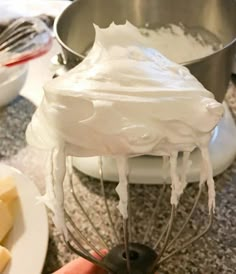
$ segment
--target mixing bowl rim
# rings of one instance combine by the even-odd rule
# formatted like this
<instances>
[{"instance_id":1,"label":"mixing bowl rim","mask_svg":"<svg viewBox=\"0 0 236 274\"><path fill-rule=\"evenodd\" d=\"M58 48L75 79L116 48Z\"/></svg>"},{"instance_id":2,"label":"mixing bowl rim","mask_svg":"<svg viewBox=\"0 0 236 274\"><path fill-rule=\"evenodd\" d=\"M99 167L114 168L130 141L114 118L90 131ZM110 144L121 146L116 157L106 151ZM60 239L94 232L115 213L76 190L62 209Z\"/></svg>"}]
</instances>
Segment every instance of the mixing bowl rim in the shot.
<instances>
[{"instance_id":1,"label":"mixing bowl rim","mask_svg":"<svg viewBox=\"0 0 236 274\"><path fill-rule=\"evenodd\" d=\"M0 83L0 87L1 89L7 86L20 79L28 72L28 64L20 64L22 65L17 65L16 71L15 71L11 74L10 72L10 75L11 77L7 79Z\"/></svg>"},{"instance_id":2,"label":"mixing bowl rim","mask_svg":"<svg viewBox=\"0 0 236 274\"><path fill-rule=\"evenodd\" d=\"M71 5L70 5L60 14L55 18L53 28L56 40L58 41L60 45L70 53L71 53L77 57L78 57L83 60L86 56L79 53L74 50L67 45L62 40L59 35L58 31L58 23L60 19ZM199 58L193 59L189 61L181 63L179 64L182 65L187 66L202 62L215 55L219 54L219 53L224 51L230 47L235 43L235 48L236 46L236 37L233 37L235 38L221 48L208 55Z\"/></svg>"}]
</instances>

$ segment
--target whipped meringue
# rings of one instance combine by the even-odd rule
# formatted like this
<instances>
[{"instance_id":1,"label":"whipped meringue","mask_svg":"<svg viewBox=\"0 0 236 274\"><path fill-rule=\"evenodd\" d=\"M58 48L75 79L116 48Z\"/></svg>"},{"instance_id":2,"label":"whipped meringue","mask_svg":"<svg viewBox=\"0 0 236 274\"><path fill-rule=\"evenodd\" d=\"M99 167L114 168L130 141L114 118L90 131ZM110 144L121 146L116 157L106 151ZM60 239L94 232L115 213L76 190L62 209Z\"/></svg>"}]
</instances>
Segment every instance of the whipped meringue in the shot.
<instances>
[{"instance_id":1,"label":"whipped meringue","mask_svg":"<svg viewBox=\"0 0 236 274\"><path fill-rule=\"evenodd\" d=\"M29 143L34 146L52 151L54 167L52 185L50 193L50 197L58 202L52 209L57 217L63 220L63 182L65 175L65 156L107 156L116 157L120 181L117 189L120 199L119 209L124 218L128 218L127 205L128 201L127 186L127 158L142 155L157 155L169 158L172 187L171 204L176 205L187 183L186 177L189 155L197 147L202 151L203 166L201 177L201 184L207 180L209 192L209 210L214 209L214 184L208 150L208 144L213 130L223 114L223 106L215 100L213 94L204 88L188 69L167 59L156 50L148 47L148 40L142 36L137 28L128 22L124 25L111 24L109 28L103 29L95 26L96 33L95 42L90 52L83 62L64 75L50 81L44 86L45 95L43 101L36 111L27 129L26 135ZM178 152L184 152L184 156L182 176L178 176L177 163ZM62 224L61 231L65 229Z\"/></svg>"}]
</instances>

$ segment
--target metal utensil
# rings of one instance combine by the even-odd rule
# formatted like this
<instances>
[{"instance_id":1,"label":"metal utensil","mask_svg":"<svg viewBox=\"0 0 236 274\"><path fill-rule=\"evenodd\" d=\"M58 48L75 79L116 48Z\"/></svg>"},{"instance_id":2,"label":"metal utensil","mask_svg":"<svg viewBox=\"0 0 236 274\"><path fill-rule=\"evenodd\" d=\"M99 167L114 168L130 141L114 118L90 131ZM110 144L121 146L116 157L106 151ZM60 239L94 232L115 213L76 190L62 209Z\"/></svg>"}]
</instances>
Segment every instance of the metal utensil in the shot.
<instances>
[{"instance_id":1,"label":"metal utensil","mask_svg":"<svg viewBox=\"0 0 236 274\"><path fill-rule=\"evenodd\" d=\"M25 18L23 17L16 20L7 27L0 35L0 65L5 66L10 66L25 62L32 59L40 56L47 52L51 47L52 43L52 39L51 32L44 22L37 18Z\"/></svg>"},{"instance_id":2,"label":"metal utensil","mask_svg":"<svg viewBox=\"0 0 236 274\"><path fill-rule=\"evenodd\" d=\"M166 218L160 222L159 230L159 238L150 242L149 238L157 224L154 222L162 215L160 210L163 199L167 198L170 194L169 190L170 186L166 183L159 189L159 196L156 197L151 214L145 217L146 221L146 229L142 233L142 237L137 240L132 229L132 222L134 222L135 208L132 208L132 201L129 199L129 219L120 219L121 224L117 226L117 221L114 216L114 206L112 211L108 201L103 178L103 165L102 158L100 158L100 174L101 194L104 200L104 213L106 220L104 220L107 225L107 231L99 231L99 223L104 216L102 216L98 219L92 217L96 211L96 205L92 208L86 209L86 202L81 200L79 196L79 183L73 170L70 160L68 166L69 184L71 191L68 197L70 198L70 204L65 207L65 213L69 238L64 235L65 242L71 251L98 265L112 274L153 274L159 267L164 262L179 252L182 251L206 234L212 225L213 217L212 210L207 218L209 219L202 228L198 228L192 231L192 237L187 237L183 235L196 211L197 206L201 197L204 193L205 183L203 179L199 184L199 187L194 200L188 214L184 217L178 225L178 229L176 229L175 224L178 220L179 206L171 206L167 211ZM96 236L96 240L90 238L88 234L83 229L82 222L87 222ZM77 207L76 214L80 213L80 225L73 220L75 212L70 211L71 200ZM100 261L89 252L94 251L101 259ZM105 255L98 251L104 248L109 252ZM130 184L128 184L128 188L129 198L132 193ZM144 204L143 211L145 212Z\"/></svg>"},{"instance_id":3,"label":"metal utensil","mask_svg":"<svg viewBox=\"0 0 236 274\"><path fill-rule=\"evenodd\" d=\"M224 46L223 48L208 56L183 64L190 69L191 73L209 90L213 93L218 101L223 101L229 82L232 71L233 59L236 47L236 0L179 0L175 1L169 0L112 0L82 0L75 1L63 11L63 13L55 20L55 33L58 41L62 47L65 58L66 66L70 68L82 61L88 50L93 44L95 32L94 33L93 22L101 27L108 27L112 21L118 24L124 24L127 19L135 26L145 28L147 23L149 28L154 29L169 24L177 24L182 23L189 28L203 28L219 38Z\"/></svg>"}]
</instances>

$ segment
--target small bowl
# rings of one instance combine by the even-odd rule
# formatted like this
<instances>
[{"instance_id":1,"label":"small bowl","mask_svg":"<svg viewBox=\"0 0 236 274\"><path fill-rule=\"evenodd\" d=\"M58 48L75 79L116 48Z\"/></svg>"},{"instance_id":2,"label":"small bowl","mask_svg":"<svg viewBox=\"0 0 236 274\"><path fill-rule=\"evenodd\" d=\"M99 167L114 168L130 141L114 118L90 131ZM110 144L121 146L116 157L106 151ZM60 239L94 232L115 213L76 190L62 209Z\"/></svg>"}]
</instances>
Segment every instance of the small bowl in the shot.
<instances>
[{"instance_id":1,"label":"small bowl","mask_svg":"<svg viewBox=\"0 0 236 274\"><path fill-rule=\"evenodd\" d=\"M28 70L28 65L23 64L25 65L20 65L9 67L0 67L0 107L6 106L8 104L17 97L19 93L25 82Z\"/></svg>"}]
</instances>

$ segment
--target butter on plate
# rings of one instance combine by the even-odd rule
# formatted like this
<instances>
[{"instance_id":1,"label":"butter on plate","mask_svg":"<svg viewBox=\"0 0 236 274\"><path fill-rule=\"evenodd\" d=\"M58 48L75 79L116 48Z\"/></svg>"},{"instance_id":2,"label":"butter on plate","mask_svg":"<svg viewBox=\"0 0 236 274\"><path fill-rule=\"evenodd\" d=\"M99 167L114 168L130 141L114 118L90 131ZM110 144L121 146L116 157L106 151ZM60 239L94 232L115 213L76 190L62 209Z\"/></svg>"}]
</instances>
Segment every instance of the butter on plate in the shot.
<instances>
[{"instance_id":1,"label":"butter on plate","mask_svg":"<svg viewBox=\"0 0 236 274\"><path fill-rule=\"evenodd\" d=\"M7 204L11 203L14 199L16 199L18 195L17 192L16 186L13 178L11 177L7 177L0 180L0 200Z\"/></svg>"},{"instance_id":2,"label":"butter on plate","mask_svg":"<svg viewBox=\"0 0 236 274\"><path fill-rule=\"evenodd\" d=\"M14 220L13 216L11 213L11 207L12 203L18 196L17 190L15 185L14 178L10 177L7 177L0 180L0 244L10 231L13 226ZM2 272L11 258L11 256L10 251L9 251L4 247L0 245L0 273L3 273Z\"/></svg>"},{"instance_id":3,"label":"butter on plate","mask_svg":"<svg viewBox=\"0 0 236 274\"><path fill-rule=\"evenodd\" d=\"M0 245L0 272L1 274L3 270L11 258L11 255L9 251L4 247Z\"/></svg>"},{"instance_id":4,"label":"butter on plate","mask_svg":"<svg viewBox=\"0 0 236 274\"><path fill-rule=\"evenodd\" d=\"M13 225L13 219L11 214L6 204L1 200L0 201L0 243L3 240L12 227Z\"/></svg>"}]
</instances>

